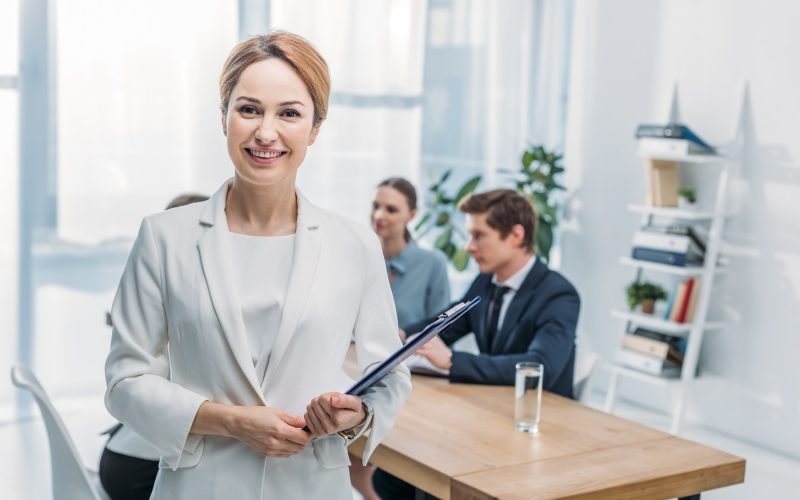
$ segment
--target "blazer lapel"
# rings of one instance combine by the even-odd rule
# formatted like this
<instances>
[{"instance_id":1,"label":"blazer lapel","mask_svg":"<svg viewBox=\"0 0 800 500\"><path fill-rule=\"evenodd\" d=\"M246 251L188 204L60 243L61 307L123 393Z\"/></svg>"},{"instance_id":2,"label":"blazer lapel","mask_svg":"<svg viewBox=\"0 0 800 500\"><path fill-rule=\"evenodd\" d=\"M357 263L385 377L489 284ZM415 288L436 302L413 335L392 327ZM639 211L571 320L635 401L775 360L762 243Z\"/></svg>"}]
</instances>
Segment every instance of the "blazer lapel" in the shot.
<instances>
[{"instance_id":1,"label":"blazer lapel","mask_svg":"<svg viewBox=\"0 0 800 500\"><path fill-rule=\"evenodd\" d=\"M298 215L295 244L292 266L286 297L278 330L271 352L262 354L256 367L256 373L261 375L261 389L265 389L272 375L278 368L301 319L315 278L321 249L320 222L320 211L308 202L298 191L297 195L298 203Z\"/></svg>"},{"instance_id":2,"label":"blazer lapel","mask_svg":"<svg viewBox=\"0 0 800 500\"><path fill-rule=\"evenodd\" d=\"M493 353L503 352L504 345L513 329L517 324L520 317L527 308L534 294L534 291L538 283L547 272L547 266L537 257L534 265L515 294L506 312L502 326L498 332L497 339L492 343L493 349Z\"/></svg>"},{"instance_id":3,"label":"blazer lapel","mask_svg":"<svg viewBox=\"0 0 800 500\"><path fill-rule=\"evenodd\" d=\"M225 199L230 181L228 181L211 197L201 217L200 223L209 227L197 242L204 274L216 315L233 354L250 387L261 401L264 401L258 382L247 339L242 315L238 289L232 277L232 267L233 263L229 247L227 221L225 217Z\"/></svg>"}]
</instances>

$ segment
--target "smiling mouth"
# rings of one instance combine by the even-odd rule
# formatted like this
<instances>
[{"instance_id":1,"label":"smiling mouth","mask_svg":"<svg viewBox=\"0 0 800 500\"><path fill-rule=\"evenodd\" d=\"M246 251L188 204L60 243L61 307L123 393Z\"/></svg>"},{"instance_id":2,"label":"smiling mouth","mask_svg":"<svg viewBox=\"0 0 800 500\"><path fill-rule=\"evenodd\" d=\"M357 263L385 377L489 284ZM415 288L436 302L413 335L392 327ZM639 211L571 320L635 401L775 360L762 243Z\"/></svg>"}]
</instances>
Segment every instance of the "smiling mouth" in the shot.
<instances>
[{"instance_id":1,"label":"smiling mouth","mask_svg":"<svg viewBox=\"0 0 800 500\"><path fill-rule=\"evenodd\" d=\"M274 159L287 153L284 151L258 151L247 148L245 148L248 154L256 158L263 159Z\"/></svg>"}]
</instances>

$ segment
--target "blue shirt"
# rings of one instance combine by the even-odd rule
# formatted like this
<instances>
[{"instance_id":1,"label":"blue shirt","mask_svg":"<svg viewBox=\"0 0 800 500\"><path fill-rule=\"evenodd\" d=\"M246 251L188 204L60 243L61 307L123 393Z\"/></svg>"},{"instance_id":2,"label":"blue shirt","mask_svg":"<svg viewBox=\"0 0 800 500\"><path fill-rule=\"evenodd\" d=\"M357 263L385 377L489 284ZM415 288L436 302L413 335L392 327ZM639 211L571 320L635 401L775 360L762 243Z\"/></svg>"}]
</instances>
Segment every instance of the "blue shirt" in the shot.
<instances>
[{"instance_id":1,"label":"blue shirt","mask_svg":"<svg viewBox=\"0 0 800 500\"><path fill-rule=\"evenodd\" d=\"M400 328L431 317L445 310L450 303L450 290L447 272L447 264L442 253L419 248L413 241L409 241L405 249L395 258L386 260L387 271L390 277L391 287L395 302L399 324Z\"/></svg>"}]
</instances>

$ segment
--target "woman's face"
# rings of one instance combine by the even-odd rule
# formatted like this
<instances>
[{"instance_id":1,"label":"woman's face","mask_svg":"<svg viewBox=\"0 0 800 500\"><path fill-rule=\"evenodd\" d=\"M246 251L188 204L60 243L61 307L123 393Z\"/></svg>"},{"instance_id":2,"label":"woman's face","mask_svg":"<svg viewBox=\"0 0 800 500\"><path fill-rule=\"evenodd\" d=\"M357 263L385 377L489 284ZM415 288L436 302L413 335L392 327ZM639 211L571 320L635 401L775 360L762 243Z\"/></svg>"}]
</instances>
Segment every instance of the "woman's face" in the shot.
<instances>
[{"instance_id":1,"label":"woman's face","mask_svg":"<svg viewBox=\"0 0 800 500\"><path fill-rule=\"evenodd\" d=\"M314 108L311 97L306 86L290 65L277 58L270 58L250 65L242 73L231 94L227 113L223 118L223 130L227 138L228 152L240 180L258 186L284 186L288 189L293 189L298 168L305 158L307 147L314 142L319 127L313 127Z\"/></svg>"},{"instance_id":2,"label":"woman's face","mask_svg":"<svg viewBox=\"0 0 800 500\"><path fill-rule=\"evenodd\" d=\"M410 209L407 199L400 191L388 186L382 186L377 189L372 206L371 220L373 229L382 239L390 239L403 236L406 225L414 218L416 211Z\"/></svg>"}]
</instances>

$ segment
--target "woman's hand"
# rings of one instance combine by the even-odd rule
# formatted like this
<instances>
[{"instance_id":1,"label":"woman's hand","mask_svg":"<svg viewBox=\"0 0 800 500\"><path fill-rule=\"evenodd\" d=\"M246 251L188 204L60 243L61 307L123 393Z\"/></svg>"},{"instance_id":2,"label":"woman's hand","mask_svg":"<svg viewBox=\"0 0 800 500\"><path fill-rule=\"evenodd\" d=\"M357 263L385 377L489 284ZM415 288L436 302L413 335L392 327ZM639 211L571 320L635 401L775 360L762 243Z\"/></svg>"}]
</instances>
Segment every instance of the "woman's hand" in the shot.
<instances>
[{"instance_id":1,"label":"woman's hand","mask_svg":"<svg viewBox=\"0 0 800 500\"><path fill-rule=\"evenodd\" d=\"M312 437L318 437L330 435L340 431L351 429L360 425L365 421L367 415L359 397L335 392L323 394L313 399L307 407L304 417Z\"/></svg>"},{"instance_id":2,"label":"woman's hand","mask_svg":"<svg viewBox=\"0 0 800 500\"><path fill-rule=\"evenodd\" d=\"M307 424L302 417L291 415L277 409L260 406L232 406L206 401L199 408L190 431L193 434L220 435L237 439L264 456L275 457L288 457L301 451L310 440L309 434L301 429Z\"/></svg>"},{"instance_id":3,"label":"woman's hand","mask_svg":"<svg viewBox=\"0 0 800 500\"><path fill-rule=\"evenodd\" d=\"M270 457L289 457L303 450L310 439L309 434L301 429L306 426L306 421L301 417L289 414L277 409L260 406L240 406L235 408L232 424L229 428L232 437L242 442L262 455Z\"/></svg>"}]
</instances>

